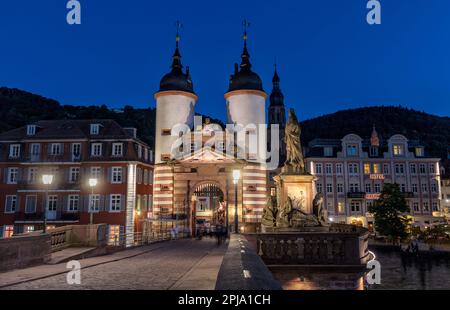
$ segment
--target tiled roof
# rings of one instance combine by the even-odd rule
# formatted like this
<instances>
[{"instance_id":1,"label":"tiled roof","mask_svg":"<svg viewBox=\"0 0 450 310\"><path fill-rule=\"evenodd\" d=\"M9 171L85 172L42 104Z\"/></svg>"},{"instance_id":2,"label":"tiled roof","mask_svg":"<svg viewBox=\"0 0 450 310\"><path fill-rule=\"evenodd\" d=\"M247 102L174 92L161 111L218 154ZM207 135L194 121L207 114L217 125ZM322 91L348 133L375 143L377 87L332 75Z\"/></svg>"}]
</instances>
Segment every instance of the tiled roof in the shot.
<instances>
[{"instance_id":1,"label":"tiled roof","mask_svg":"<svg viewBox=\"0 0 450 310\"><path fill-rule=\"evenodd\" d=\"M30 125L37 125L36 132L34 135L27 135L27 126L20 127L0 134L0 141L11 141L27 139L28 140L57 139L121 139L125 139L134 138L131 134L122 127L114 120L47 120L29 124ZM100 131L98 135L90 135L90 124L100 124Z\"/></svg>"}]
</instances>

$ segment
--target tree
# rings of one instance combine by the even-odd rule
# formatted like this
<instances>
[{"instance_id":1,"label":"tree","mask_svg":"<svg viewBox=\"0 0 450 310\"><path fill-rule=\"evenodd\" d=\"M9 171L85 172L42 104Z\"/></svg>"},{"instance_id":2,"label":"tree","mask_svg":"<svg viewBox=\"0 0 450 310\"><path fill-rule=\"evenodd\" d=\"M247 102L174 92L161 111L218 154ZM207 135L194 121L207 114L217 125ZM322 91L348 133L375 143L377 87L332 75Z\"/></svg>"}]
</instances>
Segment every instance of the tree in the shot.
<instances>
[{"instance_id":1,"label":"tree","mask_svg":"<svg viewBox=\"0 0 450 310\"><path fill-rule=\"evenodd\" d=\"M369 212L374 213L376 231L381 234L395 240L399 238L404 238L408 236L407 229L409 223L409 219L402 215L410 211L403 194L402 193L398 184L391 184L387 183L384 186L379 199L375 202L373 206L369 207Z\"/></svg>"}]
</instances>

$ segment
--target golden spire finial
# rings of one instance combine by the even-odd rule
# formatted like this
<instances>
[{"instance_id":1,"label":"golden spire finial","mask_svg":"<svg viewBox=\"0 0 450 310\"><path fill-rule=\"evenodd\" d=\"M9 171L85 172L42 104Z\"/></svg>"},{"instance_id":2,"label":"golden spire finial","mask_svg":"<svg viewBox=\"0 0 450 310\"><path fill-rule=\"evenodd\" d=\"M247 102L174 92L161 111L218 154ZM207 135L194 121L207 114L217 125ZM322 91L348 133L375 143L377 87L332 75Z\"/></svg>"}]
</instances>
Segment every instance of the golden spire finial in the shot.
<instances>
[{"instance_id":1,"label":"golden spire finial","mask_svg":"<svg viewBox=\"0 0 450 310\"><path fill-rule=\"evenodd\" d=\"M176 39L177 45L180 40L180 35L179 33L181 28L183 28L183 24L179 21L176 21Z\"/></svg>"},{"instance_id":2,"label":"golden spire finial","mask_svg":"<svg viewBox=\"0 0 450 310\"><path fill-rule=\"evenodd\" d=\"M243 22L244 33L243 38L245 43L247 40L247 30L250 26L250 24L245 18Z\"/></svg>"}]
</instances>

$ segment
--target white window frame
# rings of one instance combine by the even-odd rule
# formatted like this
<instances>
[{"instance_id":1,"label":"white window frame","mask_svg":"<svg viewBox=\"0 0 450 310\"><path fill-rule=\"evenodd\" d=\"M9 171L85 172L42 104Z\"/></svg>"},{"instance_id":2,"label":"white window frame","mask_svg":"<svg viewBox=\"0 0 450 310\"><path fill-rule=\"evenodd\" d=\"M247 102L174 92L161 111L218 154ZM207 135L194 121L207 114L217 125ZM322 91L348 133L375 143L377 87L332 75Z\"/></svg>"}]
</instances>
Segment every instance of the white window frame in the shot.
<instances>
[{"instance_id":1,"label":"white window frame","mask_svg":"<svg viewBox=\"0 0 450 310\"><path fill-rule=\"evenodd\" d=\"M36 125L27 125L27 134L28 136L32 136L36 134Z\"/></svg>"},{"instance_id":2,"label":"white window frame","mask_svg":"<svg viewBox=\"0 0 450 310\"><path fill-rule=\"evenodd\" d=\"M41 144L37 143L33 143L31 144L30 145L30 156L39 156L41 152ZM38 152L35 152L36 151Z\"/></svg>"},{"instance_id":3,"label":"white window frame","mask_svg":"<svg viewBox=\"0 0 450 310\"><path fill-rule=\"evenodd\" d=\"M119 184L123 183L123 167L111 167L111 183L114 184Z\"/></svg>"},{"instance_id":4,"label":"white window frame","mask_svg":"<svg viewBox=\"0 0 450 310\"><path fill-rule=\"evenodd\" d=\"M100 179L101 175L102 168L98 166L93 166L95 167L90 167L90 177L93 178L97 179L98 180Z\"/></svg>"},{"instance_id":5,"label":"white window frame","mask_svg":"<svg viewBox=\"0 0 450 310\"><path fill-rule=\"evenodd\" d=\"M344 188L343 183L338 183L337 186L337 193L342 193L344 192Z\"/></svg>"},{"instance_id":6,"label":"white window frame","mask_svg":"<svg viewBox=\"0 0 450 310\"><path fill-rule=\"evenodd\" d=\"M93 135L99 135L100 131L100 124L90 124L90 134Z\"/></svg>"},{"instance_id":7,"label":"white window frame","mask_svg":"<svg viewBox=\"0 0 450 310\"><path fill-rule=\"evenodd\" d=\"M72 156L79 156L81 157L82 148L82 144L80 143L72 143L71 146L71 152ZM75 149L78 148L79 150L78 154L75 153Z\"/></svg>"},{"instance_id":8,"label":"white window frame","mask_svg":"<svg viewBox=\"0 0 450 310\"><path fill-rule=\"evenodd\" d=\"M8 214L12 214L16 212L17 210L18 204L17 206L18 200L18 199L17 195L6 195L5 200L5 213ZM10 199L10 204L8 204L8 200Z\"/></svg>"},{"instance_id":9,"label":"white window frame","mask_svg":"<svg viewBox=\"0 0 450 310\"><path fill-rule=\"evenodd\" d=\"M69 174L69 182L72 183L77 183L80 179L81 170L80 167L70 167ZM76 177L76 178L74 177L75 175Z\"/></svg>"},{"instance_id":10,"label":"white window frame","mask_svg":"<svg viewBox=\"0 0 450 310\"><path fill-rule=\"evenodd\" d=\"M51 143L50 148L50 156L59 156L63 154L63 144L61 143Z\"/></svg>"},{"instance_id":11,"label":"white window frame","mask_svg":"<svg viewBox=\"0 0 450 310\"><path fill-rule=\"evenodd\" d=\"M74 213L79 212L80 206L80 196L78 195L70 195L68 196L67 205L67 212L72 212Z\"/></svg>"},{"instance_id":12,"label":"white window frame","mask_svg":"<svg viewBox=\"0 0 450 310\"><path fill-rule=\"evenodd\" d=\"M98 213L100 210L100 198L101 200L100 194L90 194L89 197L89 206L88 206L90 214L91 213Z\"/></svg>"},{"instance_id":13,"label":"white window frame","mask_svg":"<svg viewBox=\"0 0 450 310\"><path fill-rule=\"evenodd\" d=\"M322 163L316 163L315 166L315 174L322 174L323 170L322 167L323 169Z\"/></svg>"},{"instance_id":14,"label":"white window frame","mask_svg":"<svg viewBox=\"0 0 450 310\"><path fill-rule=\"evenodd\" d=\"M92 143L91 146L91 156L94 157L101 157L103 152L103 147L102 143ZM95 151L98 150L98 152Z\"/></svg>"},{"instance_id":15,"label":"white window frame","mask_svg":"<svg viewBox=\"0 0 450 310\"><path fill-rule=\"evenodd\" d=\"M18 183L19 173L19 168L17 167L8 167L7 170L7 184L16 184ZM14 178L12 177L14 174Z\"/></svg>"},{"instance_id":16,"label":"white window frame","mask_svg":"<svg viewBox=\"0 0 450 310\"><path fill-rule=\"evenodd\" d=\"M113 157L122 157L124 152L123 151L124 147L123 143L119 142L121 143L113 143L112 146L112 151L111 153Z\"/></svg>"},{"instance_id":17,"label":"white window frame","mask_svg":"<svg viewBox=\"0 0 450 310\"><path fill-rule=\"evenodd\" d=\"M120 194L111 194L110 197L109 212L112 213L117 213L121 212L122 202L122 195ZM118 209L117 207L118 205Z\"/></svg>"},{"instance_id":18,"label":"white window frame","mask_svg":"<svg viewBox=\"0 0 450 310\"><path fill-rule=\"evenodd\" d=\"M19 144L11 144L9 148L9 158L14 159L18 158L20 157L21 149L21 145Z\"/></svg>"},{"instance_id":19,"label":"white window frame","mask_svg":"<svg viewBox=\"0 0 450 310\"><path fill-rule=\"evenodd\" d=\"M47 201L47 211L48 211L52 212L57 211L58 201L58 196L56 195L49 195Z\"/></svg>"},{"instance_id":20,"label":"white window frame","mask_svg":"<svg viewBox=\"0 0 450 310\"><path fill-rule=\"evenodd\" d=\"M28 167L28 172L27 179L29 183L36 183L38 178L38 168L34 167L30 167L29 169Z\"/></svg>"}]
</instances>

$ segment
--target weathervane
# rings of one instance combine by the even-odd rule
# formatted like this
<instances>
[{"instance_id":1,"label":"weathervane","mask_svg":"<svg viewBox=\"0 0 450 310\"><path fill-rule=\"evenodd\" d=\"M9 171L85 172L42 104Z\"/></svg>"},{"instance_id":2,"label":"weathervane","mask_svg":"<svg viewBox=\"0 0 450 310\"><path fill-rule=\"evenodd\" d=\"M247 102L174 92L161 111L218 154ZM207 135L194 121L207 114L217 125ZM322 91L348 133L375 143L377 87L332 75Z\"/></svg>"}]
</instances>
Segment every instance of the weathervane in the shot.
<instances>
[{"instance_id":1,"label":"weathervane","mask_svg":"<svg viewBox=\"0 0 450 310\"><path fill-rule=\"evenodd\" d=\"M250 24L245 18L243 22L244 34L244 41L247 41L247 30L250 26Z\"/></svg>"},{"instance_id":2,"label":"weathervane","mask_svg":"<svg viewBox=\"0 0 450 310\"><path fill-rule=\"evenodd\" d=\"M183 27L183 24L179 21L177 20L175 24L176 28L176 39L177 45L180 40L180 34L179 36L180 29L184 28Z\"/></svg>"}]
</instances>

